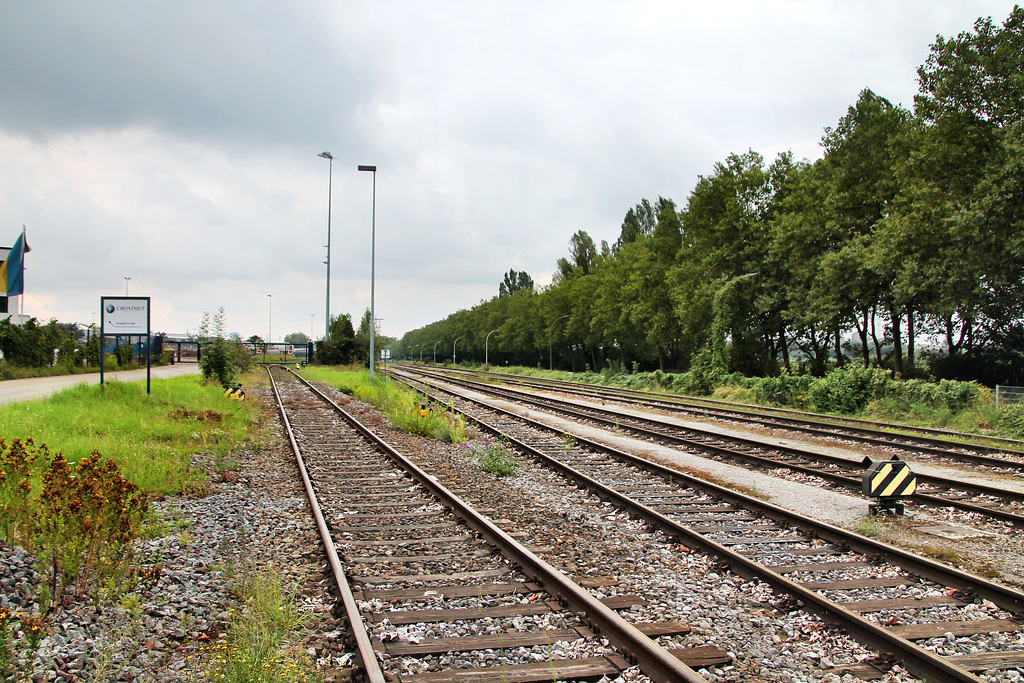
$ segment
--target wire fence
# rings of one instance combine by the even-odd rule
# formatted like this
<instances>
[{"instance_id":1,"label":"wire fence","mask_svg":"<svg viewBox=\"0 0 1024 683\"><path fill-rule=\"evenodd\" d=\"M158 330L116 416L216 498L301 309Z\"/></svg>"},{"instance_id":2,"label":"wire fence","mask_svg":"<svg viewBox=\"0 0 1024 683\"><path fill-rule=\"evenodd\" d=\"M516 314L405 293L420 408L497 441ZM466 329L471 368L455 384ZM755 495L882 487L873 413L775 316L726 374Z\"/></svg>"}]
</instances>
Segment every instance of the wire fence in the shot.
<instances>
[{"instance_id":1,"label":"wire fence","mask_svg":"<svg viewBox=\"0 0 1024 683\"><path fill-rule=\"evenodd\" d=\"M1006 403L1016 403L1024 401L1024 387L996 385L996 404L999 405Z\"/></svg>"}]
</instances>

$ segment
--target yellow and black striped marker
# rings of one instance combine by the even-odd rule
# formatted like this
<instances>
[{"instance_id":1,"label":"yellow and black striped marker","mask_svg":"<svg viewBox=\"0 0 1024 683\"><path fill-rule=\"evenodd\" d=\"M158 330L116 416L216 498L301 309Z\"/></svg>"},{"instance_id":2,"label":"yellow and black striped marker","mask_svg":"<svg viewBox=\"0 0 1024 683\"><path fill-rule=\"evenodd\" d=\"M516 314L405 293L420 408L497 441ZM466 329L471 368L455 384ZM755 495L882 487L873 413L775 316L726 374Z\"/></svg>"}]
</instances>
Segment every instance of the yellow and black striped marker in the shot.
<instances>
[{"instance_id":1,"label":"yellow and black striped marker","mask_svg":"<svg viewBox=\"0 0 1024 683\"><path fill-rule=\"evenodd\" d=\"M244 400L245 396L245 393L240 384L235 386L236 387L229 388L225 391L224 395L230 399L235 400Z\"/></svg>"},{"instance_id":2,"label":"yellow and black striped marker","mask_svg":"<svg viewBox=\"0 0 1024 683\"><path fill-rule=\"evenodd\" d=\"M432 410L427 403L420 403L417 412L422 417L426 417Z\"/></svg>"},{"instance_id":3,"label":"yellow and black striped marker","mask_svg":"<svg viewBox=\"0 0 1024 683\"><path fill-rule=\"evenodd\" d=\"M869 458L865 458L863 463L867 469L862 476L862 491L865 495L879 499L878 504L869 505L870 513L875 514L879 509L888 510L894 510L899 514L903 514L903 506L898 500L912 496L916 491L916 476L907 464L894 456L892 460L873 463Z\"/></svg>"}]
</instances>

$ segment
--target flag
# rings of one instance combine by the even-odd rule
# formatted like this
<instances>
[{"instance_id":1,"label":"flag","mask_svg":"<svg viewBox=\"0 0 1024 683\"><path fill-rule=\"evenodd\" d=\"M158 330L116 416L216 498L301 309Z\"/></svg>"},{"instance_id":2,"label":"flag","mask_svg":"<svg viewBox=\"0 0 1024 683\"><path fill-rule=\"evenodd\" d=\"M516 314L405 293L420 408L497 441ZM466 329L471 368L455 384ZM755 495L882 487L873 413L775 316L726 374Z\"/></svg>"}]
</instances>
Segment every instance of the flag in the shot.
<instances>
[{"instance_id":1,"label":"flag","mask_svg":"<svg viewBox=\"0 0 1024 683\"><path fill-rule=\"evenodd\" d=\"M24 264L24 254L32 250L26 242L25 228L11 249L6 260L0 263L0 287L4 288L6 297L17 296L23 294L24 286L23 276Z\"/></svg>"}]
</instances>

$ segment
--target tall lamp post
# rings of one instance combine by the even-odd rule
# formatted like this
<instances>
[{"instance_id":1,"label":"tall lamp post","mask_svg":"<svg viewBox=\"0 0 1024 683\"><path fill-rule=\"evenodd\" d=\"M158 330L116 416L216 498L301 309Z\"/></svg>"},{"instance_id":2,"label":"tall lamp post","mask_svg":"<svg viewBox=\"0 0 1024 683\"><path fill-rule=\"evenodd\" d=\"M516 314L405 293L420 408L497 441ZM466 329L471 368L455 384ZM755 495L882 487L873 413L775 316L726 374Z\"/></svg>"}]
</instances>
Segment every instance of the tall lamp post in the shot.
<instances>
[{"instance_id":1,"label":"tall lamp post","mask_svg":"<svg viewBox=\"0 0 1024 683\"><path fill-rule=\"evenodd\" d=\"M485 340L485 366L489 367L488 345L489 336L500 329L500 328L493 330L486 335Z\"/></svg>"},{"instance_id":2,"label":"tall lamp post","mask_svg":"<svg viewBox=\"0 0 1024 683\"><path fill-rule=\"evenodd\" d=\"M333 157L330 152L324 151L317 156L329 160L329 191L328 214L328 221L327 244L325 245L327 252L326 263L326 302L325 325L325 341L329 338L330 316L330 278L331 230L331 204Z\"/></svg>"},{"instance_id":3,"label":"tall lamp post","mask_svg":"<svg viewBox=\"0 0 1024 683\"><path fill-rule=\"evenodd\" d=\"M375 165L359 165L357 170L369 172L373 173L372 196L371 231L371 288L370 317L371 322L370 329L370 346L369 350L370 360L370 364L369 368L371 382L374 377L374 319L374 277L375 233L375 180L377 168Z\"/></svg>"},{"instance_id":4,"label":"tall lamp post","mask_svg":"<svg viewBox=\"0 0 1024 683\"><path fill-rule=\"evenodd\" d=\"M562 316L558 318L552 322L552 328L549 332L549 371L554 369L553 368L552 343L553 327L555 323L562 319L570 317L568 314Z\"/></svg>"},{"instance_id":5,"label":"tall lamp post","mask_svg":"<svg viewBox=\"0 0 1024 683\"><path fill-rule=\"evenodd\" d=\"M422 357L425 346L425 344L421 344L423 345L420 345L420 361L422 364Z\"/></svg>"},{"instance_id":6,"label":"tall lamp post","mask_svg":"<svg viewBox=\"0 0 1024 683\"><path fill-rule=\"evenodd\" d=\"M125 295L128 296L128 284L131 278L130 276L126 276L124 277L125 283Z\"/></svg>"},{"instance_id":7,"label":"tall lamp post","mask_svg":"<svg viewBox=\"0 0 1024 683\"><path fill-rule=\"evenodd\" d=\"M314 338L313 335L313 321L314 315L313 313L309 314L309 315L311 319L311 325L310 342L312 342Z\"/></svg>"},{"instance_id":8,"label":"tall lamp post","mask_svg":"<svg viewBox=\"0 0 1024 683\"><path fill-rule=\"evenodd\" d=\"M272 295L267 293L268 301L268 336L267 343L269 344L272 340Z\"/></svg>"},{"instance_id":9,"label":"tall lamp post","mask_svg":"<svg viewBox=\"0 0 1024 683\"><path fill-rule=\"evenodd\" d=\"M439 342L440 344L440 340L439 340L434 344L433 351L433 364L437 365L436 364L436 347Z\"/></svg>"},{"instance_id":10,"label":"tall lamp post","mask_svg":"<svg viewBox=\"0 0 1024 683\"><path fill-rule=\"evenodd\" d=\"M456 363L456 348L457 342L463 337L459 336L461 337L457 337L453 343L453 367Z\"/></svg>"}]
</instances>

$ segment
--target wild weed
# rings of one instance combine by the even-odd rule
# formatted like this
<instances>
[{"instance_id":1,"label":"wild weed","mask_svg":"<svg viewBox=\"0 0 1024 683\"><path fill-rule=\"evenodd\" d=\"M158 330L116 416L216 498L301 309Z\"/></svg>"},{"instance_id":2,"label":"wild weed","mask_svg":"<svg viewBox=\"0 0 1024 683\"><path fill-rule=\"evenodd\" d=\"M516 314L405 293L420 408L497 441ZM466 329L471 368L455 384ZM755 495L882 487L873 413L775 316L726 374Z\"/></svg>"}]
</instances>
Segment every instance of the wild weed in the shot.
<instances>
[{"instance_id":1,"label":"wild weed","mask_svg":"<svg viewBox=\"0 0 1024 683\"><path fill-rule=\"evenodd\" d=\"M470 456L482 470L500 477L514 475L518 470L518 464L508 442L504 440L497 441L487 440L484 445L477 445L463 444L470 452Z\"/></svg>"}]
</instances>

